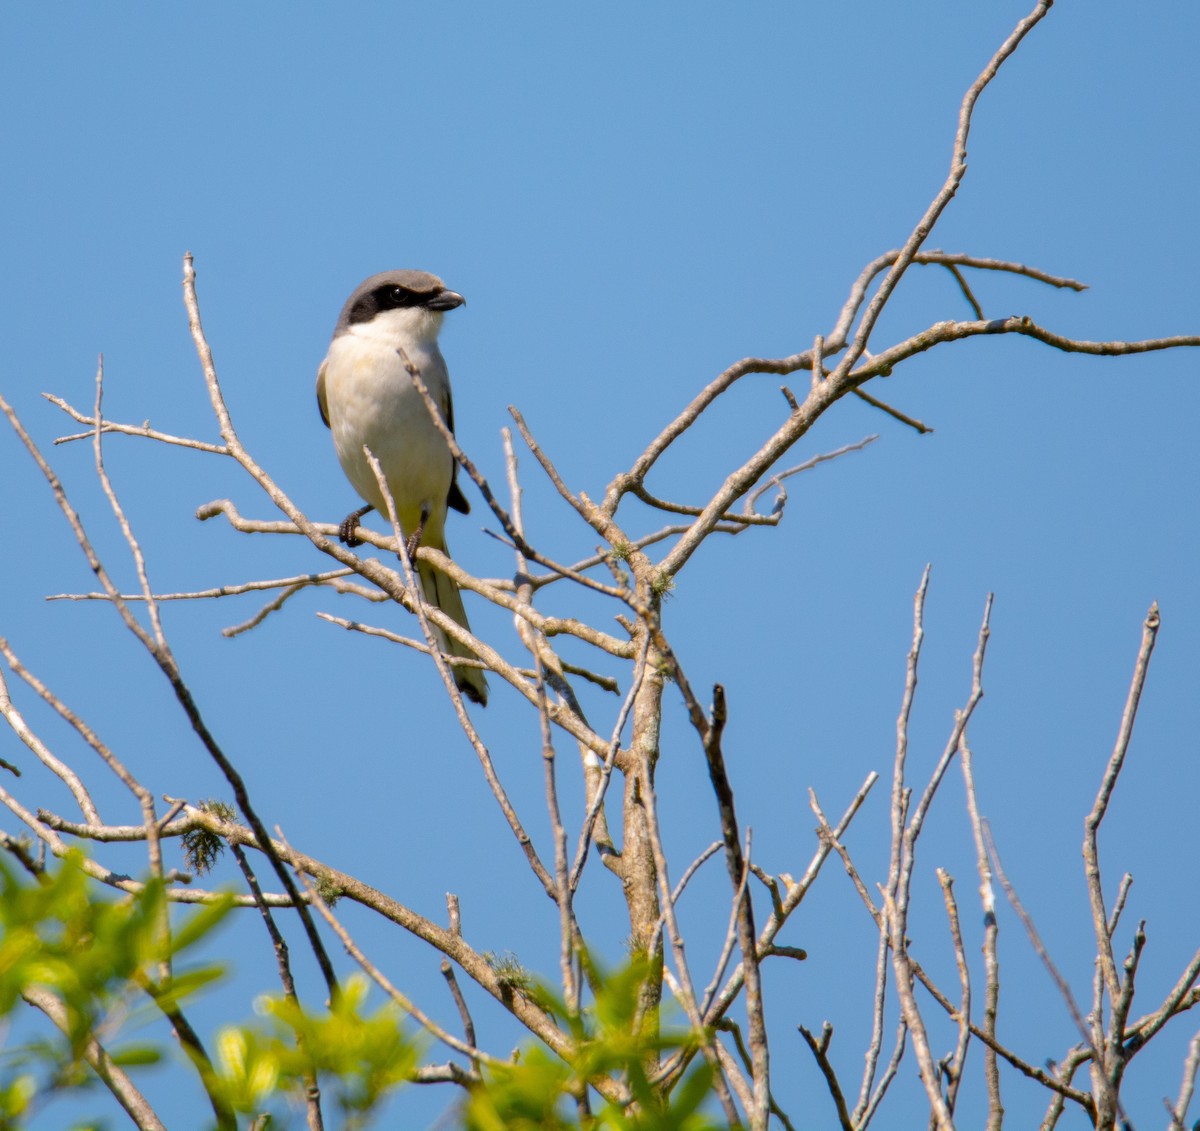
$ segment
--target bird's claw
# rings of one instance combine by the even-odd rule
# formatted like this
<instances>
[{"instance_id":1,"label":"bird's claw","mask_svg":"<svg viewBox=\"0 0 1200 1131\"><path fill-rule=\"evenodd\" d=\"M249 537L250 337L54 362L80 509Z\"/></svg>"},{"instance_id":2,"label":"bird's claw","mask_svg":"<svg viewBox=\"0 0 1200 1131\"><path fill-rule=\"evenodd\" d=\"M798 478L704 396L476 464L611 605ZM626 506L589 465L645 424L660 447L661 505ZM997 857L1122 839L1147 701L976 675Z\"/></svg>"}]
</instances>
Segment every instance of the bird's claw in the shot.
<instances>
[{"instance_id":1,"label":"bird's claw","mask_svg":"<svg viewBox=\"0 0 1200 1131\"><path fill-rule=\"evenodd\" d=\"M362 545L362 540L356 537L355 533L360 521L373 507L367 506L352 512L343 519L338 528L338 535L340 542L352 548Z\"/></svg>"}]
</instances>

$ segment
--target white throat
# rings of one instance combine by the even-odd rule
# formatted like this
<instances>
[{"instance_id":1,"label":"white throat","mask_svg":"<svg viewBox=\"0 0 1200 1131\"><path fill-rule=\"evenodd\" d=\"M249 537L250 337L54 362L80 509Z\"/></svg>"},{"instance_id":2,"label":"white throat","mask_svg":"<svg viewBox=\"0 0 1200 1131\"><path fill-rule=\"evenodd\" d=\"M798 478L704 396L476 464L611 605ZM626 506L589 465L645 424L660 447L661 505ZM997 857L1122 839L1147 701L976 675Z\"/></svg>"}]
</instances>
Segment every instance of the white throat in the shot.
<instances>
[{"instance_id":1,"label":"white throat","mask_svg":"<svg viewBox=\"0 0 1200 1131\"><path fill-rule=\"evenodd\" d=\"M435 346L443 318L443 312L421 307L409 307L380 311L370 321L351 324L349 333L361 339L391 346L415 347L425 352Z\"/></svg>"}]
</instances>

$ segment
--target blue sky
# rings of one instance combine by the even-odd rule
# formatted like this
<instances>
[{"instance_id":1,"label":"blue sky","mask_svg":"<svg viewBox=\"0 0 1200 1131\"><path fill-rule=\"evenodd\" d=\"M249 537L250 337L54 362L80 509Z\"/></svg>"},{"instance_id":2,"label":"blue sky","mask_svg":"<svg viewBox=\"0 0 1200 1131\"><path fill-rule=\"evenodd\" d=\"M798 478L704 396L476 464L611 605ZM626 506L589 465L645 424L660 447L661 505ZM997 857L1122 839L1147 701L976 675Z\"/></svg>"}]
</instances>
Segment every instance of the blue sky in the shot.
<instances>
[{"instance_id":1,"label":"blue sky","mask_svg":"<svg viewBox=\"0 0 1200 1131\"><path fill-rule=\"evenodd\" d=\"M792 354L828 330L861 266L905 239L945 176L961 94L1026 9L1009 3L832 5L491 5L27 6L0 14L4 224L0 230L1 386L43 448L71 428L41 391L90 407L97 353L106 355L108 416L216 440L179 293L183 252L195 253L205 324L242 440L310 516L336 522L356 503L316 412L312 383L341 303L362 277L394 266L432 269L469 299L444 330L460 441L496 486L504 481L499 432L516 404L571 486L596 495L710 377L741 356ZM1157 599L1164 619L1130 759L1101 841L1110 891L1126 869L1136 877L1126 922L1149 921L1138 1013L1153 1007L1198 945L1193 804L1197 791L1199 354L1182 352L1119 360L1066 357L1029 341L987 339L927 353L870 390L935 427L921 437L859 403L839 403L795 451L797 460L879 432L875 446L795 480L781 527L711 544L680 578L666 624L694 686L729 688L727 758L757 859L768 871L801 873L814 848L806 788L838 813L870 769L889 775L915 589L926 562L933 567L911 768L921 785L969 688L970 659L987 593L997 594L983 701L972 730L981 798L1008 870L1064 972L1086 1000L1093 954L1078 844L1117 727L1147 606ZM425 663L320 622L316 610L367 617L341 597L304 595L251 635L219 637L258 603L172 605L165 620L189 682L264 813L298 845L439 918L446 889L459 892L471 940L554 972L554 911L530 878ZM1023 312L1062 334L1102 340L1197 332L1195 5L1057 5L982 97L965 180L929 246L1022 261L1090 284L1080 295L995 276L971 280L989 317ZM92 588L89 569L12 435L0 438L8 539L0 564L0 634L160 792L196 800L228 792L172 707L167 689L108 608L41 600ZM249 538L192 518L199 503L229 495L248 514L271 518L269 502L223 461L116 437L107 458L160 590L176 591L325 568L300 540ZM784 1108L829 1123L832 1109L794 1026L835 1023L834 1061L855 1081L868 1024L874 936L843 875L831 868L786 932L811 960L768 981L777 1090ZM776 377L749 377L656 473L659 494L698 501L762 442L784 411ZM933 868L955 874L971 953L981 942L970 837L955 770L918 858L917 954L949 984L954 975ZM1001 912L1002 1030L1036 1064L1068 1048L1072 1026L1011 913ZM660 793L675 876L720 831L698 746L674 701L665 721ZM496 684L482 731L533 833L547 851L537 722ZM914 268L876 332L874 349L968 309L946 273ZM348 919L433 1013L453 1021L432 952L349 912ZM1133 1123L1159 1118L1196 1022L1184 1017L1130 1074ZM92 475L89 449L55 449L56 465L118 578L135 581ZM591 553L594 541L523 460L531 538L565 561ZM728 910L723 871L715 861L683 911L698 969L713 961ZM273 982L259 926L246 922L220 944L239 971L210 1026ZM478 498L448 532L457 560L486 577L512 573ZM621 898L599 866L584 890L582 921L611 960L621 955ZM886 875L886 798L879 788L849 839L869 884ZM399 1100L405 1126L431 1125L451 1097L423 1091ZM172 1125L185 1126L192 1103L162 1075L148 1084ZM517 656L510 619L474 603L475 629ZM1014 1077L1004 1095L1015 1124L1040 1116L1041 1095ZM478 1000L481 1040L505 1052L520 1034ZM18 787L28 804L65 804L31 769ZM904 1071L892 1114L922 1109L913 1070ZM69 751L62 728L24 701L33 723ZM114 822L135 819L126 800L104 788ZM390 628L410 629L400 611L370 610ZM0 758L31 761L8 734ZM303 988L316 1001L320 983L301 961Z\"/></svg>"}]
</instances>

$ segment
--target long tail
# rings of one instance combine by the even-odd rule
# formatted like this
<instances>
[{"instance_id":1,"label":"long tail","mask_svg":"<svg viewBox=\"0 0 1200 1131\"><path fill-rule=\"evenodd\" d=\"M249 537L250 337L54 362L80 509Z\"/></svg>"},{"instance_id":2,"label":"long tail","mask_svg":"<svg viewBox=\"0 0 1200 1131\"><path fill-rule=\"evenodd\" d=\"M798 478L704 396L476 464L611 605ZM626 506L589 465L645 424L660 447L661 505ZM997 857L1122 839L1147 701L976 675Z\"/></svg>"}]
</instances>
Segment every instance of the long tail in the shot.
<instances>
[{"instance_id":1,"label":"long tail","mask_svg":"<svg viewBox=\"0 0 1200 1131\"><path fill-rule=\"evenodd\" d=\"M453 579L423 562L418 562L417 569L426 602L439 608L461 626L469 631L470 627L459 589ZM462 693L481 706L486 706L488 698L488 687L482 668L454 666L452 670L456 684ZM472 659L478 658L471 649L446 635L437 626L433 626L441 651L453 656ZM437 547L446 552L444 547Z\"/></svg>"}]
</instances>

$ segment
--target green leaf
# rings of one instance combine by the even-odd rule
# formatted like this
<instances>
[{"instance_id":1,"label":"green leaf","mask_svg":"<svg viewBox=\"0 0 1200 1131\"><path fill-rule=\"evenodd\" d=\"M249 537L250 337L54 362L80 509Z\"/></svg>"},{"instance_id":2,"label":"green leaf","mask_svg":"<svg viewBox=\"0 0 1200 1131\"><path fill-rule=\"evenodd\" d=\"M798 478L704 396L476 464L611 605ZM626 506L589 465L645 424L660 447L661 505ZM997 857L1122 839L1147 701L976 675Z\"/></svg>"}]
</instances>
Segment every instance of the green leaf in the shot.
<instances>
[{"instance_id":1,"label":"green leaf","mask_svg":"<svg viewBox=\"0 0 1200 1131\"><path fill-rule=\"evenodd\" d=\"M118 1051L110 1050L110 1057L113 1063L126 1068L130 1067L154 1065L162 1062L163 1058L162 1050L156 1046L148 1044L125 1045Z\"/></svg>"},{"instance_id":2,"label":"green leaf","mask_svg":"<svg viewBox=\"0 0 1200 1131\"><path fill-rule=\"evenodd\" d=\"M234 894L227 892L221 894L216 902L203 905L183 919L182 923L173 925L171 948L172 955L177 955L192 946L207 935L224 920L234 905Z\"/></svg>"}]
</instances>

